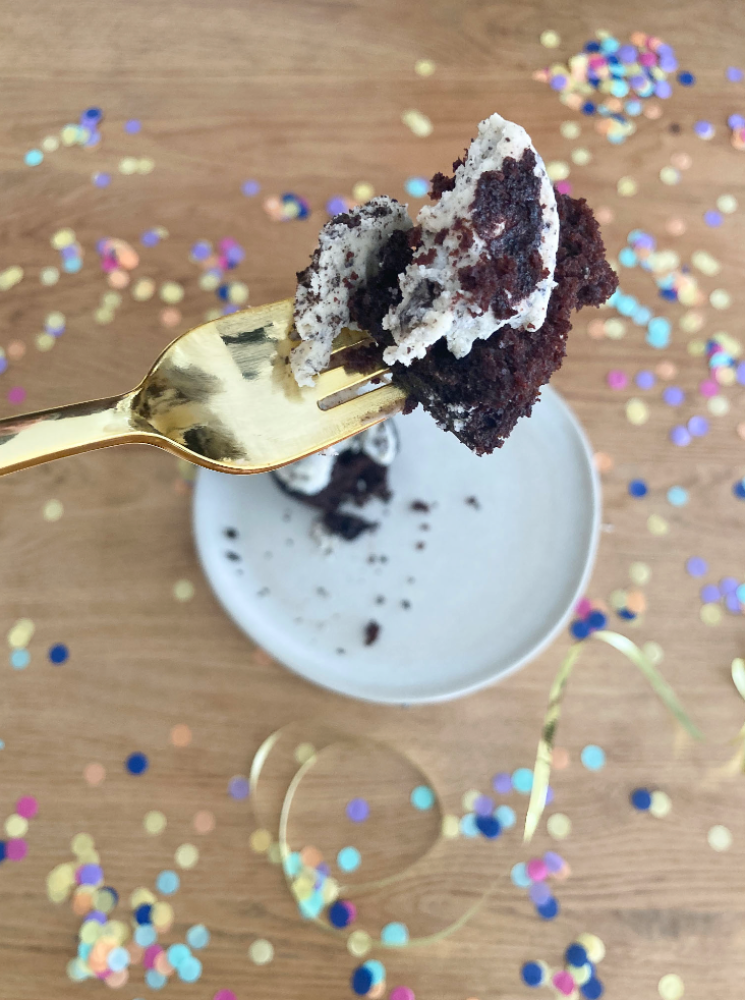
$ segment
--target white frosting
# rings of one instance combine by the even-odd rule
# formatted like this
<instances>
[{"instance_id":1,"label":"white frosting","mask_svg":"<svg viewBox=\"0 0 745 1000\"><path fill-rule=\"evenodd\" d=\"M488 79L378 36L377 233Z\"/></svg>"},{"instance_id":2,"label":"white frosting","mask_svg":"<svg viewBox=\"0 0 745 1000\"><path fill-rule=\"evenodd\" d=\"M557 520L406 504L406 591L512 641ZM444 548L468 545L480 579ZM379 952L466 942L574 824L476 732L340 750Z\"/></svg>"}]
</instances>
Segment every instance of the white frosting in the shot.
<instances>
[{"instance_id":1,"label":"white frosting","mask_svg":"<svg viewBox=\"0 0 745 1000\"><path fill-rule=\"evenodd\" d=\"M523 128L495 114L480 123L477 136L469 148L465 163L456 169L454 189L444 192L438 201L421 209L416 221L422 230L422 246L418 254L435 250L431 264L411 264L400 279L404 299L383 320L383 326L389 330L397 344L385 350L383 357L387 364L398 362L408 365L415 359L424 357L429 346L444 336L451 352L458 358L467 355L475 340L488 337L501 326L539 328L544 322L550 295L555 283L553 279L559 235L559 220L554 192L540 156L536 153L535 175L540 179L540 198L543 224L539 252L548 275L539 281L530 295L519 301L509 302L516 313L507 320L496 320L491 310L484 311L461 286L457 271L462 267L476 264L489 253L488 242L477 233L470 221L479 178L487 171L499 171L506 157L520 158L526 149L533 148L529 137ZM457 220L463 220L474 239L469 249L461 250L458 231L451 228ZM441 287L441 293L430 303L425 291L430 280ZM489 239L497 238L504 230L504 223L498 223ZM449 230L442 243L436 244L435 237L444 230Z\"/></svg>"},{"instance_id":2,"label":"white frosting","mask_svg":"<svg viewBox=\"0 0 745 1000\"><path fill-rule=\"evenodd\" d=\"M307 495L316 495L328 486L331 480L334 465L339 454L343 451L363 452L379 465L387 467L391 465L397 455L399 447L399 438L394 424L390 421L383 421L348 440L340 447L311 455L306 458L275 470L275 474L289 490Z\"/></svg>"},{"instance_id":3,"label":"white frosting","mask_svg":"<svg viewBox=\"0 0 745 1000\"><path fill-rule=\"evenodd\" d=\"M394 230L410 229L413 224L407 213L406 206L386 196L379 196L347 213L360 223L352 228L345 222L331 220L321 230L318 247L309 270L309 283L299 282L295 303L295 328L303 342L293 349L290 360L293 373L298 385L312 385L314 376L328 367L333 341L344 327L358 329L350 320L349 297L354 290L373 276L377 267L377 254Z\"/></svg>"}]
</instances>

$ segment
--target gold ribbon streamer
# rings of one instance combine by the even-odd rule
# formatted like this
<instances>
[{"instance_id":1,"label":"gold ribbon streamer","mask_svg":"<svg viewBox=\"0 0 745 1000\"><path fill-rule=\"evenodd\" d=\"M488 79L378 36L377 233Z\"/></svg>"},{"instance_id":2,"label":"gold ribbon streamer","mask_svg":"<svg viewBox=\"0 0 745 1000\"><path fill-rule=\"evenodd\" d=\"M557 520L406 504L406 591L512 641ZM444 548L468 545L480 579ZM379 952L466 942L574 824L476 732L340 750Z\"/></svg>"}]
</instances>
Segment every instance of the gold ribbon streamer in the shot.
<instances>
[{"instance_id":1,"label":"gold ribbon streamer","mask_svg":"<svg viewBox=\"0 0 745 1000\"><path fill-rule=\"evenodd\" d=\"M532 839L545 808L551 769L551 761L555 735L567 683L583 646L588 640L573 644L561 665L550 690L548 707L545 715L538 746L531 794L525 822L523 841L527 843ZM620 652L643 673L655 692L672 714L696 740L704 739L701 733L684 710L671 686L667 683L651 662L633 641L618 633L606 630L601 630L591 634L590 638L600 640ZM733 662L733 678L741 694L745 699L745 664L741 660L742 670L735 679L735 666ZM745 725L741 733L745 741Z\"/></svg>"}]
</instances>

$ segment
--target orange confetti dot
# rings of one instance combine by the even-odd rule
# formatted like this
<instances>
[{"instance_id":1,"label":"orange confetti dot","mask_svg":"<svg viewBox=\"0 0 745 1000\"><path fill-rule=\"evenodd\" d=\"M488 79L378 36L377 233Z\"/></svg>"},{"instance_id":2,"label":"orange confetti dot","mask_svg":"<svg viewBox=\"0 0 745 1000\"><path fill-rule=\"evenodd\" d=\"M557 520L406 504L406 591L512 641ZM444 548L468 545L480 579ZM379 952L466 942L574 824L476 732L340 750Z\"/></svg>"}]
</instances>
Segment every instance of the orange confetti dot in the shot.
<instances>
[{"instance_id":1,"label":"orange confetti dot","mask_svg":"<svg viewBox=\"0 0 745 1000\"><path fill-rule=\"evenodd\" d=\"M745 422L737 424L737 432L740 437L745 440Z\"/></svg>"},{"instance_id":2,"label":"orange confetti dot","mask_svg":"<svg viewBox=\"0 0 745 1000\"><path fill-rule=\"evenodd\" d=\"M94 786L101 784L104 780L106 775L105 768L99 763L93 763L86 765L83 773L86 781L89 785Z\"/></svg>"},{"instance_id":3,"label":"orange confetti dot","mask_svg":"<svg viewBox=\"0 0 745 1000\"><path fill-rule=\"evenodd\" d=\"M554 873L554 877L560 880L565 880L571 874L571 870L569 864L565 861L561 869Z\"/></svg>"},{"instance_id":4,"label":"orange confetti dot","mask_svg":"<svg viewBox=\"0 0 745 1000\"><path fill-rule=\"evenodd\" d=\"M646 46L647 37L644 32L638 31L634 31L630 36L630 40L632 45L639 47Z\"/></svg>"},{"instance_id":5,"label":"orange confetti dot","mask_svg":"<svg viewBox=\"0 0 745 1000\"><path fill-rule=\"evenodd\" d=\"M300 857L304 865L308 867L315 868L322 863L323 857L321 853L317 848L310 846L304 848L300 853Z\"/></svg>"},{"instance_id":6,"label":"orange confetti dot","mask_svg":"<svg viewBox=\"0 0 745 1000\"><path fill-rule=\"evenodd\" d=\"M215 827L215 818L212 812L208 810L201 810L195 814L193 821L193 825L195 832L202 834L206 834L213 831Z\"/></svg>"},{"instance_id":7,"label":"orange confetti dot","mask_svg":"<svg viewBox=\"0 0 745 1000\"><path fill-rule=\"evenodd\" d=\"M595 217L600 224L608 224L613 222L615 218L615 213L610 207L602 206L595 211Z\"/></svg>"},{"instance_id":8,"label":"orange confetti dot","mask_svg":"<svg viewBox=\"0 0 745 1000\"><path fill-rule=\"evenodd\" d=\"M651 120L656 120L660 118L662 114L662 108L659 104L653 103L648 103L643 112L646 117Z\"/></svg>"},{"instance_id":9,"label":"orange confetti dot","mask_svg":"<svg viewBox=\"0 0 745 1000\"><path fill-rule=\"evenodd\" d=\"M129 976L128 969L123 969L118 971L109 973L105 981L107 986L114 988L119 988L123 986L128 982Z\"/></svg>"},{"instance_id":10,"label":"orange confetti dot","mask_svg":"<svg viewBox=\"0 0 745 1000\"><path fill-rule=\"evenodd\" d=\"M686 230L686 223L682 219L675 217L668 219L665 225L666 230L670 235L677 236L682 235Z\"/></svg>"},{"instance_id":11,"label":"orange confetti dot","mask_svg":"<svg viewBox=\"0 0 745 1000\"><path fill-rule=\"evenodd\" d=\"M154 965L155 969L162 975L167 976L173 974L174 968L168 960L166 952L160 952L155 959Z\"/></svg>"},{"instance_id":12,"label":"orange confetti dot","mask_svg":"<svg viewBox=\"0 0 745 1000\"><path fill-rule=\"evenodd\" d=\"M165 307L160 313L160 321L162 325L168 328L175 327L181 320L182 316L181 311L174 307Z\"/></svg>"},{"instance_id":13,"label":"orange confetti dot","mask_svg":"<svg viewBox=\"0 0 745 1000\"><path fill-rule=\"evenodd\" d=\"M6 352L8 356L11 360L19 360L26 354L26 346L22 341L14 340L9 343Z\"/></svg>"},{"instance_id":14,"label":"orange confetti dot","mask_svg":"<svg viewBox=\"0 0 745 1000\"><path fill-rule=\"evenodd\" d=\"M144 954L144 948L133 941L130 941L125 947L130 956L131 964L139 964Z\"/></svg>"},{"instance_id":15,"label":"orange confetti dot","mask_svg":"<svg viewBox=\"0 0 745 1000\"><path fill-rule=\"evenodd\" d=\"M552 752L552 756L551 760L553 769L562 770L569 766L570 760L568 751L564 748L555 747Z\"/></svg>"},{"instance_id":16,"label":"orange confetti dot","mask_svg":"<svg viewBox=\"0 0 745 1000\"><path fill-rule=\"evenodd\" d=\"M672 154L671 159L672 165L679 170L686 170L690 168L693 162L691 156L684 152L679 152Z\"/></svg>"},{"instance_id":17,"label":"orange confetti dot","mask_svg":"<svg viewBox=\"0 0 745 1000\"><path fill-rule=\"evenodd\" d=\"M655 371L659 378L666 381L673 379L676 375L678 370L676 365L670 361L663 361L656 364Z\"/></svg>"},{"instance_id":18,"label":"orange confetti dot","mask_svg":"<svg viewBox=\"0 0 745 1000\"><path fill-rule=\"evenodd\" d=\"M185 747L189 745L192 739L192 733L188 725L184 724L176 724L171 730L170 737L172 745L179 747Z\"/></svg>"},{"instance_id":19,"label":"orange confetti dot","mask_svg":"<svg viewBox=\"0 0 745 1000\"><path fill-rule=\"evenodd\" d=\"M627 592L626 599L626 606L628 609L636 614L643 614L647 609L647 603L645 595L641 591L635 590L631 590Z\"/></svg>"},{"instance_id":20,"label":"orange confetti dot","mask_svg":"<svg viewBox=\"0 0 745 1000\"><path fill-rule=\"evenodd\" d=\"M604 320L595 318L588 325L587 332L592 339L602 339L605 335Z\"/></svg>"},{"instance_id":21,"label":"orange confetti dot","mask_svg":"<svg viewBox=\"0 0 745 1000\"><path fill-rule=\"evenodd\" d=\"M72 907L74 913L78 916L83 916L89 912L93 907L93 898L91 894L86 892L82 892L75 895L73 900Z\"/></svg>"},{"instance_id":22,"label":"orange confetti dot","mask_svg":"<svg viewBox=\"0 0 745 1000\"><path fill-rule=\"evenodd\" d=\"M606 453L602 452L596 452L593 457L594 464L597 471L602 474L610 471L614 466L614 461L612 457Z\"/></svg>"},{"instance_id":23,"label":"orange confetti dot","mask_svg":"<svg viewBox=\"0 0 745 1000\"><path fill-rule=\"evenodd\" d=\"M130 277L125 270L115 269L108 273L107 281L110 287L117 289L122 289L128 286L130 282Z\"/></svg>"}]
</instances>

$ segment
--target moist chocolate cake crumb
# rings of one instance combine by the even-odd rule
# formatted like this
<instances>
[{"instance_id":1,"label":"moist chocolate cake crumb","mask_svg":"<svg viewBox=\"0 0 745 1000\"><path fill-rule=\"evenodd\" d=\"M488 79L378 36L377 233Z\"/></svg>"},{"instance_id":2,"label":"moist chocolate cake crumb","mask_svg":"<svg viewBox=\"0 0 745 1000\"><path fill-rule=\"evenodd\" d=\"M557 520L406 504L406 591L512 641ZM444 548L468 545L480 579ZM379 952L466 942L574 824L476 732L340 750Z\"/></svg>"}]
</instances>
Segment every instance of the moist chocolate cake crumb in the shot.
<instances>
[{"instance_id":1,"label":"moist chocolate cake crumb","mask_svg":"<svg viewBox=\"0 0 745 1000\"><path fill-rule=\"evenodd\" d=\"M442 426L478 454L488 454L502 445L520 417L529 416L543 386L562 363L573 310L602 304L617 287L618 279L605 258L605 249L598 225L586 201L557 193L556 198L560 224L555 273L556 286L551 293L545 322L538 330L502 326L486 339L476 340L467 355L456 359L442 339L431 345L424 358L414 360L407 366L397 362L392 365L392 380L408 393L408 412L420 402ZM359 289L350 302L350 312L358 326L369 331L377 345L360 346L349 352L348 365L368 370L379 363L380 348L394 344L391 334L381 326L392 302L402 297L397 283L384 290L367 286ZM403 272L415 256L407 242L390 240L380 251L380 259L386 261L386 273Z\"/></svg>"},{"instance_id":2,"label":"moist chocolate cake crumb","mask_svg":"<svg viewBox=\"0 0 745 1000\"><path fill-rule=\"evenodd\" d=\"M238 538L238 531L234 528L230 527L223 530L225 535L228 539L234 540Z\"/></svg>"},{"instance_id":3,"label":"moist chocolate cake crumb","mask_svg":"<svg viewBox=\"0 0 745 1000\"><path fill-rule=\"evenodd\" d=\"M411 602L406 599L402 599L400 603L402 608L406 610L410 609L411 607Z\"/></svg>"},{"instance_id":4,"label":"moist chocolate cake crumb","mask_svg":"<svg viewBox=\"0 0 745 1000\"><path fill-rule=\"evenodd\" d=\"M480 510L481 506L480 502L476 496L470 496L465 499L465 503L473 507L478 510Z\"/></svg>"},{"instance_id":5,"label":"moist chocolate cake crumb","mask_svg":"<svg viewBox=\"0 0 745 1000\"><path fill-rule=\"evenodd\" d=\"M422 541L420 541L416 543L415 548L418 550L422 550L426 547L426 543Z\"/></svg>"},{"instance_id":6,"label":"moist chocolate cake crumb","mask_svg":"<svg viewBox=\"0 0 745 1000\"><path fill-rule=\"evenodd\" d=\"M421 500L413 500L410 505L410 509L413 511L424 512L429 513L431 509L431 505Z\"/></svg>"},{"instance_id":7,"label":"moist chocolate cake crumb","mask_svg":"<svg viewBox=\"0 0 745 1000\"><path fill-rule=\"evenodd\" d=\"M381 626L376 620L371 620L365 625L364 636L364 645L369 646L376 642L381 632Z\"/></svg>"}]
</instances>

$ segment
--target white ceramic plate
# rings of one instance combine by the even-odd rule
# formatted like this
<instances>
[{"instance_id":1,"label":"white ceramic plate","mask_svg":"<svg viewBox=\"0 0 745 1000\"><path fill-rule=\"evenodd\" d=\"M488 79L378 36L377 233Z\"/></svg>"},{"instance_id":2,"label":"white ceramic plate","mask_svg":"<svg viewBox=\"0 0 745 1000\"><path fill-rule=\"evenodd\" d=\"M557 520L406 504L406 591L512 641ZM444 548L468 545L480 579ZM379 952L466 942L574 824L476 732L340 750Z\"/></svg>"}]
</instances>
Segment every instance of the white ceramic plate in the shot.
<instances>
[{"instance_id":1,"label":"white ceramic plate","mask_svg":"<svg viewBox=\"0 0 745 1000\"><path fill-rule=\"evenodd\" d=\"M595 554L600 514L600 495L589 446L574 415L556 392L547 387L530 420L522 420L503 448L487 458L474 455L420 410L397 420L402 450L389 475L393 498L388 505L373 500L361 513L381 525L352 543L338 540L332 553L325 555L311 534L314 512L281 492L270 475L236 476L200 470L194 498L194 528L199 556L212 589L236 624L281 662L313 682L349 696L384 703L424 703L458 697L489 684L534 658L563 628L587 583ZM382 625L378 640L368 647L363 644L364 627L371 619ZM432 504L429 514L411 510L415 499ZM475 496L478 508L466 500Z\"/></svg>"}]
</instances>

